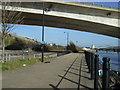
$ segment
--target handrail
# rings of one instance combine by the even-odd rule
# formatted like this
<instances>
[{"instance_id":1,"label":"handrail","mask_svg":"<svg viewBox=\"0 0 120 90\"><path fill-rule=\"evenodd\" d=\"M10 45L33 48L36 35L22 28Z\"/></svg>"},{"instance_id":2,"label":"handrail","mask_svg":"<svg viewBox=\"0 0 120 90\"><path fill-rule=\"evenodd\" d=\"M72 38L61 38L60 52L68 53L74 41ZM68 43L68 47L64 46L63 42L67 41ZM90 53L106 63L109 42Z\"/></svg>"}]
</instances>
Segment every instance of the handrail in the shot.
<instances>
[{"instance_id":1,"label":"handrail","mask_svg":"<svg viewBox=\"0 0 120 90\"><path fill-rule=\"evenodd\" d=\"M117 71L110 69L110 71L109 75L113 77L116 81L114 84L117 84L115 83L120 82L120 75L119 77L120 72L119 71ZM90 57L91 59L90 55L91 53L95 55L96 54L88 51L85 51L85 56L87 57L86 60L88 62L87 65L88 63L88 68L91 69L90 66L91 66L90 62L91 64L91 60ZM102 67L103 69L103 64L99 62L99 70L102 70L101 74L99 75L102 76L103 74L103 70ZM100 77L98 80L98 87L101 88L102 88L102 82L100 81ZM110 76L109 79L111 79ZM116 73L118 72L119 74ZM90 71L90 73L91 73L91 72ZM95 74L95 73L94 72L94 74ZM110 83L109 82L109 84L110 84ZM111 88L111 87L110 86L110 88Z\"/></svg>"}]
</instances>

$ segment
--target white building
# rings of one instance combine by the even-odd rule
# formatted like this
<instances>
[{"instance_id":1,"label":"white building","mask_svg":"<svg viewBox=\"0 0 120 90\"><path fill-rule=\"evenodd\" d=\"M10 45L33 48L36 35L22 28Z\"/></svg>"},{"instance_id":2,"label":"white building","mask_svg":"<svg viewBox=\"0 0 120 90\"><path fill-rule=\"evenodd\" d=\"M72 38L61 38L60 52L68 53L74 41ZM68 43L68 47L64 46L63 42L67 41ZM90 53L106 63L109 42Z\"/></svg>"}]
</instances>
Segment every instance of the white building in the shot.
<instances>
[{"instance_id":1,"label":"white building","mask_svg":"<svg viewBox=\"0 0 120 90\"><path fill-rule=\"evenodd\" d=\"M50 44L50 46L53 46L53 44Z\"/></svg>"},{"instance_id":2,"label":"white building","mask_svg":"<svg viewBox=\"0 0 120 90\"><path fill-rule=\"evenodd\" d=\"M95 45L92 45L91 48L94 49L95 49Z\"/></svg>"}]
</instances>

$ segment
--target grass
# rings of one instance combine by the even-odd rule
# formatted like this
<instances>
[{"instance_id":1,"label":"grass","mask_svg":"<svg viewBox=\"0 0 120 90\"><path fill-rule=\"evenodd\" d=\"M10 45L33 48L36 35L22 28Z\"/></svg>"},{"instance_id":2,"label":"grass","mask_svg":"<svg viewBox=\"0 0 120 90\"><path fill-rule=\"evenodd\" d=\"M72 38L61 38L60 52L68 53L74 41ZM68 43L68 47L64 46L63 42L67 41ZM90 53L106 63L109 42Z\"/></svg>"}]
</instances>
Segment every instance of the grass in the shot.
<instances>
[{"instance_id":1,"label":"grass","mask_svg":"<svg viewBox=\"0 0 120 90\"><path fill-rule=\"evenodd\" d=\"M41 62L41 57L37 58L25 59L21 59L13 60L9 61L2 64L2 67L0 67L0 71L3 70L1 71L13 70L17 68L25 67L22 65L25 64L26 66L31 65L36 63ZM44 57L45 62L46 61L54 57Z\"/></svg>"}]
</instances>

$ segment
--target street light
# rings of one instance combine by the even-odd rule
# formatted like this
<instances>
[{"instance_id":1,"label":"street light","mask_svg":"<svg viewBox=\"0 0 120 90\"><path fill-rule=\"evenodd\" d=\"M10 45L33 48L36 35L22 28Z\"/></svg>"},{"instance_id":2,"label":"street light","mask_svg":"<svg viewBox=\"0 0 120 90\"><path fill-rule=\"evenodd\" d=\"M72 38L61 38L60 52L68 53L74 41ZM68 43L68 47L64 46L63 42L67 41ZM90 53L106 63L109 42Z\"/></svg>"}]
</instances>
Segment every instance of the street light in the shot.
<instances>
[{"instance_id":1,"label":"street light","mask_svg":"<svg viewBox=\"0 0 120 90\"><path fill-rule=\"evenodd\" d=\"M67 47L69 43L69 33L67 32L63 32L67 34L67 40L66 38L67 42L66 50L67 52Z\"/></svg>"},{"instance_id":2,"label":"street light","mask_svg":"<svg viewBox=\"0 0 120 90\"><path fill-rule=\"evenodd\" d=\"M42 21L43 19L42 32L42 48L41 46L42 52L42 62L44 62L44 47L45 43L44 38L44 25L45 17L44 19L45 14L44 16L45 10L46 12L50 11L51 7L52 9L52 3L48 8L44 8L44 1L43 4L43 14L42 19L43 17Z\"/></svg>"},{"instance_id":3,"label":"street light","mask_svg":"<svg viewBox=\"0 0 120 90\"><path fill-rule=\"evenodd\" d=\"M78 42L79 41L76 41L76 47Z\"/></svg>"}]
</instances>

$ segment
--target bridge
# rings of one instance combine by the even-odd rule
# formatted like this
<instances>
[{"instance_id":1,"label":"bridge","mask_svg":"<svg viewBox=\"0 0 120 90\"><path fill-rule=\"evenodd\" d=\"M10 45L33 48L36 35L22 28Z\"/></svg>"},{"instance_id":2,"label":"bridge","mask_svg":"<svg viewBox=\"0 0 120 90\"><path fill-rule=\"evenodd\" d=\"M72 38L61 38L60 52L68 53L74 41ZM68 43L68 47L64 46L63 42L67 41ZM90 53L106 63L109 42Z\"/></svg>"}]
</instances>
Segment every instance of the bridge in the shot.
<instances>
[{"instance_id":1,"label":"bridge","mask_svg":"<svg viewBox=\"0 0 120 90\"><path fill-rule=\"evenodd\" d=\"M24 23L22 24L29 25L37 25L42 26L43 24L43 8L44 10L44 25L49 27L53 27L70 29L75 30L88 32L105 35L114 37L119 38L120 38L119 30L120 26L118 25L119 21L119 19L118 14L120 13L119 9L115 9L111 8L97 6L80 3L76 3L70 2L61 1L53 0L53 3L51 0L47 0L48 2L44 2L44 6L43 7L43 2L23 2L22 1L21 6L14 10L16 11L22 12L22 16L24 17ZM12 6L7 10L12 11ZM48 11L45 11L45 9L48 9ZM46 0L42 0L42 1L46 1Z\"/></svg>"},{"instance_id":2,"label":"bridge","mask_svg":"<svg viewBox=\"0 0 120 90\"><path fill-rule=\"evenodd\" d=\"M43 24L43 11L45 11L44 14L45 15L44 20L44 24L45 26L61 28L73 29L74 30L89 32L94 33L105 35L113 37L120 38L119 31L120 26L118 25L119 19L118 15L120 11L118 9L114 9L110 8L96 6L78 3L74 3L58 1L54 0L54 2L44 2L44 8L42 2L22 2L21 7L18 7L14 10L17 12L23 12L21 16L25 17L24 19L24 23L22 24L29 25L37 25L42 26ZM38 88L45 87L49 88L51 87L55 89L67 87L70 88L80 88L93 89L94 86L99 86L94 84L98 83L97 79L94 79L94 81L92 77L94 65L91 64L93 64L93 57L90 57L91 54L89 54L89 64L86 64L87 59L85 59L85 55L83 54L69 54L67 55L62 57L58 57L55 61L55 58L50 64L46 64L42 63L40 65L36 64L30 67L28 67L21 69L17 69L14 71L8 72L4 72L3 75L3 88L24 88ZM13 10L11 5L10 8L7 9L12 12ZM89 73L88 66L89 68L91 73ZM92 84L95 80L96 83ZM97 67L98 65L95 64L97 69ZM96 68L96 73L98 72ZM102 79L104 80L108 81L106 79ZM97 59L94 60L95 61L97 61ZM91 66L92 68L90 68L90 64ZM97 74L96 75L97 78Z\"/></svg>"}]
</instances>

